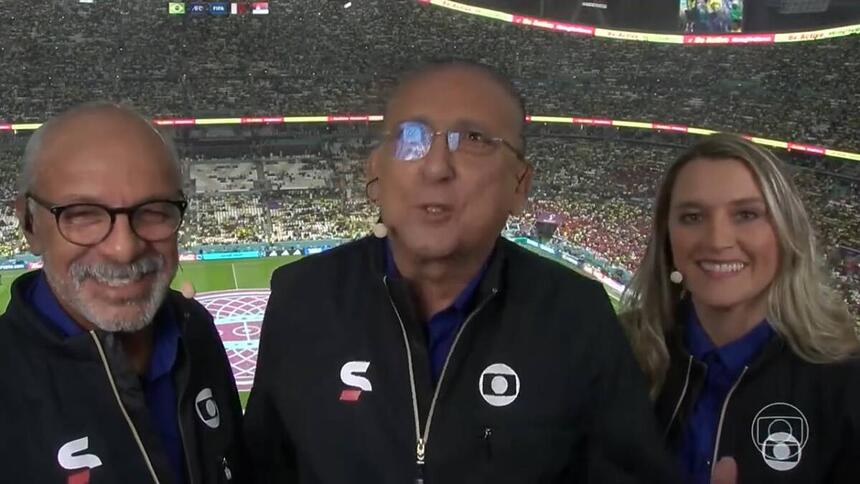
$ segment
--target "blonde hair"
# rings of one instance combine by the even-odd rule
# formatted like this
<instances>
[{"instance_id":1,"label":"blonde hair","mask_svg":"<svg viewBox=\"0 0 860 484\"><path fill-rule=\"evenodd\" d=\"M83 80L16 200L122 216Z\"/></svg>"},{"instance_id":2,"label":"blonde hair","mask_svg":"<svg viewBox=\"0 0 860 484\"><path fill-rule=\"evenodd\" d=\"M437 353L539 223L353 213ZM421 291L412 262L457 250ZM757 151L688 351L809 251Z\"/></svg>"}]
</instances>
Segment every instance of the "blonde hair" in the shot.
<instances>
[{"instance_id":1,"label":"blonde hair","mask_svg":"<svg viewBox=\"0 0 860 484\"><path fill-rule=\"evenodd\" d=\"M670 362L665 336L675 327L677 307L682 298L682 287L670 283L669 276L673 268L668 228L668 219L674 183L681 169L693 160L733 159L745 163L753 173L762 192L777 238L780 252L778 272L767 290L767 321L799 357L811 363L832 363L860 354L860 339L855 322L844 300L830 287L817 251L814 233L803 203L782 162L770 152L739 136L721 134L711 136L693 146L679 157L666 172L657 193L650 237L642 263L623 295L621 320L630 339L637 360L650 380L652 397L656 397L664 381Z\"/></svg>"}]
</instances>

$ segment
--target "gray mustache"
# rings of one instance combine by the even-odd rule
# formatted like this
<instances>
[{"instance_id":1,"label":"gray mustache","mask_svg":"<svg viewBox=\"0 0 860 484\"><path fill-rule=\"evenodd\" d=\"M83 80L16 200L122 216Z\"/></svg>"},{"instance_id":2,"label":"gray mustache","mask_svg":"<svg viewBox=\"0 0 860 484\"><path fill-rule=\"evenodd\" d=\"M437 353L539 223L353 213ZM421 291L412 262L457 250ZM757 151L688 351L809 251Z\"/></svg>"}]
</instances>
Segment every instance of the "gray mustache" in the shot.
<instances>
[{"instance_id":1,"label":"gray mustache","mask_svg":"<svg viewBox=\"0 0 860 484\"><path fill-rule=\"evenodd\" d=\"M102 262L91 264L73 264L70 268L70 275L74 283L79 286L87 279L90 278L102 283L110 285L137 280L149 274L161 271L164 266L164 259L160 256L154 255L141 258L129 264L118 264L107 262Z\"/></svg>"}]
</instances>

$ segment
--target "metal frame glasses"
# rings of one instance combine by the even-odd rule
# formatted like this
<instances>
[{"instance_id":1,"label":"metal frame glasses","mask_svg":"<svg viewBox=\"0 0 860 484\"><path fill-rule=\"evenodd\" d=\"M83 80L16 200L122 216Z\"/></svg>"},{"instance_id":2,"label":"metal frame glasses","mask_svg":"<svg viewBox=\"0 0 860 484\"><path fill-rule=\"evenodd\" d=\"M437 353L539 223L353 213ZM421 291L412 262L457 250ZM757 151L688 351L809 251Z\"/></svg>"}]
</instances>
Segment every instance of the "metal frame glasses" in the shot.
<instances>
[{"instance_id":1,"label":"metal frame glasses","mask_svg":"<svg viewBox=\"0 0 860 484\"><path fill-rule=\"evenodd\" d=\"M132 206L111 208L97 203L75 203L63 205L54 204L28 192L24 196L54 214L58 232L70 243L81 246L94 246L105 240L113 230L118 214L125 214L128 218L130 228L137 237L147 242L158 242L166 239L177 233L182 223L188 203L184 198L179 200L150 200Z\"/></svg>"},{"instance_id":2,"label":"metal frame glasses","mask_svg":"<svg viewBox=\"0 0 860 484\"><path fill-rule=\"evenodd\" d=\"M436 136L445 135L448 150L452 153L461 152L477 156L488 156L495 152L500 144L511 150L519 160L525 162L525 154L504 138L489 136L475 129L455 129L435 131L427 124L421 121L412 120L399 123L396 130L384 133L385 139L394 140L394 159L401 161L415 161L426 157Z\"/></svg>"}]
</instances>

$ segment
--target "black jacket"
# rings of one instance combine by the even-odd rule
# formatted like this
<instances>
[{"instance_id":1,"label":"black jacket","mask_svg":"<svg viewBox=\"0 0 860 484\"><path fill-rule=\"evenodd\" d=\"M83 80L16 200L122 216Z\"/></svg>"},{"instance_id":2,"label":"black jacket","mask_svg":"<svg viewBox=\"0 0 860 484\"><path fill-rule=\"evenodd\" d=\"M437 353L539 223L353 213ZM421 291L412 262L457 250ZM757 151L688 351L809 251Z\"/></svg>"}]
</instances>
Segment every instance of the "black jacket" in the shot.
<instances>
[{"instance_id":1,"label":"black jacket","mask_svg":"<svg viewBox=\"0 0 860 484\"><path fill-rule=\"evenodd\" d=\"M401 281L385 278L382 241L367 238L277 269L272 279L272 293L263 326L255 384L246 413L246 441L258 483L496 483L671 482L645 385L601 285L500 238L476 295L476 305L457 336L441 376L435 406L424 326L419 322L407 288ZM422 441L429 414L433 413L427 441Z\"/></svg>"},{"instance_id":2,"label":"black jacket","mask_svg":"<svg viewBox=\"0 0 860 484\"><path fill-rule=\"evenodd\" d=\"M746 368L729 393L723 404L715 451L717 458L732 457L737 461L740 483L844 484L860 482L860 361L854 360L831 364L811 364L798 357L781 337L773 336L762 351ZM671 362L666 381L657 403L658 416L670 445L677 452L681 443L682 432L705 381L706 366L689 355L682 345L684 326L679 326L667 340L670 350Z\"/></svg>"},{"instance_id":3,"label":"black jacket","mask_svg":"<svg viewBox=\"0 0 860 484\"><path fill-rule=\"evenodd\" d=\"M132 484L157 482L166 484L175 482L175 477L147 408L139 378L131 370L118 339L112 334L95 330L64 339L54 327L42 319L25 301L24 294L37 274L29 272L13 282L11 300L0 321L0 483L91 483ZM181 341L173 376L178 398L179 422L191 484L241 482L241 409L229 364L211 317L202 306L171 290L168 303L180 327Z\"/></svg>"}]
</instances>

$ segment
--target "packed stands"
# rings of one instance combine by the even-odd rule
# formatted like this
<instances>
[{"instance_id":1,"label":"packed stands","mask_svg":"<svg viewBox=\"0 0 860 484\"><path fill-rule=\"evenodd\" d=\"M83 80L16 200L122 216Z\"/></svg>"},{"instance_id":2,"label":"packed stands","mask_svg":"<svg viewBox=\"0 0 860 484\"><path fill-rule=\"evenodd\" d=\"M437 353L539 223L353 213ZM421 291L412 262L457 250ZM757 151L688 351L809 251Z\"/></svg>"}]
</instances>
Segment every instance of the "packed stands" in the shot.
<instances>
[{"instance_id":1,"label":"packed stands","mask_svg":"<svg viewBox=\"0 0 860 484\"><path fill-rule=\"evenodd\" d=\"M209 117L259 115L309 115L383 112L383 99L400 72L431 58L456 57L485 61L505 71L525 94L529 113L662 121L860 151L860 93L855 84L860 71L860 36L786 45L684 46L577 37L488 20L406 0L363 0L344 10L342 2L273 2L271 15L218 18L170 17L163 2L45 2L36 8L24 0L6 0L0 23L0 65L15 67L0 69L0 122L39 122L71 105L98 98L127 102L153 117ZM255 136L275 137L277 132L249 131L254 148L240 153L185 154L183 162L190 207L181 238L183 246L357 237L367 232L377 213L364 199L362 162L367 154L368 125L327 126L295 127L295 138L314 141L299 153L266 148ZM641 256L647 234L654 188L665 165L690 138L678 135L568 126L544 126L537 122L530 127L529 159L538 167L529 211L509 224L510 233L533 236L537 213L559 213L562 221L552 241L556 246L590 252L616 279L624 281ZM860 163L780 152L795 168L836 278L856 312L860 307L860 187ZM14 255L25 249L11 206L21 147L16 134L0 132L0 256ZM174 131L186 146L198 139L235 136L232 128L198 128ZM354 142L334 141L345 136L359 139Z\"/></svg>"},{"instance_id":2,"label":"packed stands","mask_svg":"<svg viewBox=\"0 0 860 484\"><path fill-rule=\"evenodd\" d=\"M368 153L366 140L324 144L320 152L291 155L272 153L256 158L246 156L240 159L184 159L187 192L192 199L181 236L182 245L189 248L213 244L271 243L306 240L349 239L367 234L376 217L376 209L365 199L363 163ZM662 172L681 149L677 135L654 134L616 140L594 136L602 130L608 133L614 128L595 128L586 136L574 136L562 130L531 130L528 158L537 169L527 213L508 222L508 234L536 237L534 224L538 213L558 214L559 225L551 242L557 247L590 255L605 271L624 283L640 261L648 234L654 194ZM824 163L819 157L781 154L794 168L795 180L805 197L834 275L849 299L860 309L857 262L860 248L860 180L852 163ZM23 249L23 241L13 216L10 198L6 198L0 220L0 255L10 255ZM14 176L3 177L2 193L14 194ZM0 165L14 172L16 159L6 157Z\"/></svg>"},{"instance_id":3,"label":"packed stands","mask_svg":"<svg viewBox=\"0 0 860 484\"><path fill-rule=\"evenodd\" d=\"M0 64L22 66L0 72L0 85L10 87L0 92L0 118L9 121L37 121L73 103L102 97L126 101L155 116L205 116L255 114L313 114L343 112L381 112L383 95L398 73L427 59L449 56L478 59L503 68L525 93L531 113L600 116L656 120L787 139L857 151L859 93L852 82L860 72L860 36L784 45L684 46L578 37L497 22L410 1L364 0L345 10L339 2L288 2L273 4L271 15L221 18L170 17L160 2L98 2L84 6L75 2L50 2L33 9L25 0L8 0L0 26L5 38L27 41L0 43Z\"/></svg>"}]
</instances>

